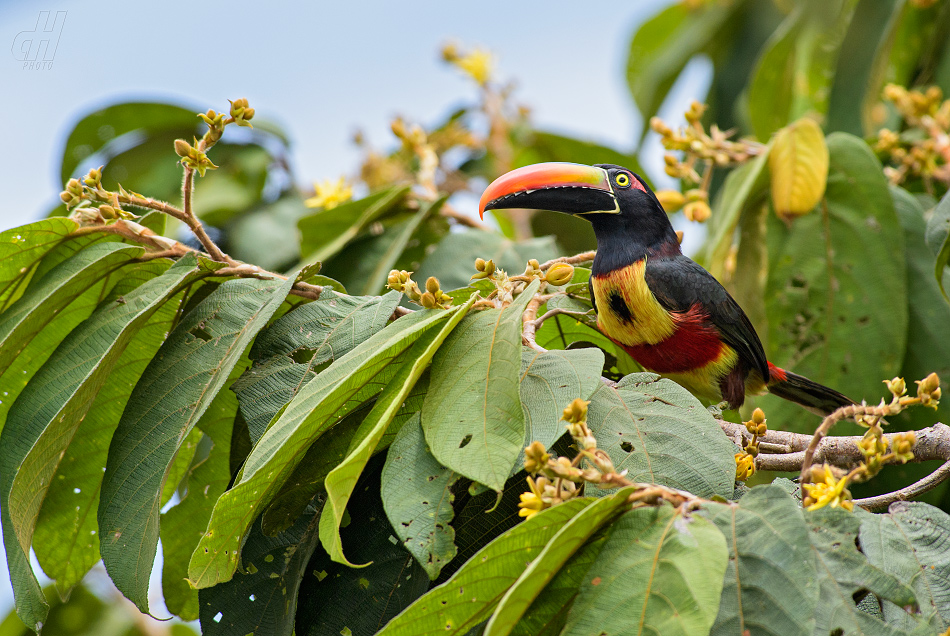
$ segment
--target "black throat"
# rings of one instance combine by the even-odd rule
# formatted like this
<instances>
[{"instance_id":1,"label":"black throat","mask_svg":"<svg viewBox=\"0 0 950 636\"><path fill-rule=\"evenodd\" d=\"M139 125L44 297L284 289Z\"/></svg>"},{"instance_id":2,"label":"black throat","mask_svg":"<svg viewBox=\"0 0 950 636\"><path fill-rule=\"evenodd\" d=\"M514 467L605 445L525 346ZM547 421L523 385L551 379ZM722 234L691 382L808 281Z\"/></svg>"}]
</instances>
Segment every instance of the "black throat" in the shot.
<instances>
[{"instance_id":1,"label":"black throat","mask_svg":"<svg viewBox=\"0 0 950 636\"><path fill-rule=\"evenodd\" d=\"M592 223L597 241L597 253L592 266L592 275L598 276L626 267L644 258L669 258L682 254L676 234L665 213L660 216L652 214L631 218L623 214L591 214L586 217Z\"/></svg>"}]
</instances>

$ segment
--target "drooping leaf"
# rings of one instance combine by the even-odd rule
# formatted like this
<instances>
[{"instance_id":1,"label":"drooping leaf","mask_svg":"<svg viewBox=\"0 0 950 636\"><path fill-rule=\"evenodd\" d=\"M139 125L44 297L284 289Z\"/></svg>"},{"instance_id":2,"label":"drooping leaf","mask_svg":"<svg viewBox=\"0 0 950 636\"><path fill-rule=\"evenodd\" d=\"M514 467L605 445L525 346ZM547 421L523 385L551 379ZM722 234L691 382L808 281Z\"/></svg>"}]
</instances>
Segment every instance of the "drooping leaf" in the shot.
<instances>
[{"instance_id":1,"label":"drooping leaf","mask_svg":"<svg viewBox=\"0 0 950 636\"><path fill-rule=\"evenodd\" d=\"M571 519L592 503L591 499L574 499L536 514L508 532L501 535L477 553L446 582L430 591L410 606L379 632L379 636L464 635L471 628L489 617L496 604L524 570L525 565L541 552L550 539Z\"/></svg>"},{"instance_id":2,"label":"drooping leaf","mask_svg":"<svg viewBox=\"0 0 950 636\"><path fill-rule=\"evenodd\" d=\"M241 634L267 634L275 636L291 636L294 632L294 622L301 580L307 575L308 563L314 550L318 546L317 529L322 501L315 500L292 526L275 537L266 536L261 530L259 522L255 523L243 548L243 560L245 571L237 574L229 581L199 592L202 634L207 636Z\"/></svg>"},{"instance_id":3,"label":"drooping leaf","mask_svg":"<svg viewBox=\"0 0 950 636\"><path fill-rule=\"evenodd\" d=\"M401 428L389 450L381 478L381 497L386 514L397 536L433 580L437 578L443 566L454 558L457 552L454 542L455 532L451 524L454 514L452 504L455 498L451 489L461 476L439 464L427 449L418 413Z\"/></svg>"},{"instance_id":4,"label":"drooping leaf","mask_svg":"<svg viewBox=\"0 0 950 636\"><path fill-rule=\"evenodd\" d=\"M598 447L607 452L618 471L627 470L630 481L664 484L705 497L716 495L727 497L732 494L735 475L734 449L715 420L696 398L675 383L651 373L637 373L625 377L616 387L600 386L591 398L588 414L588 424L598 441Z\"/></svg>"},{"instance_id":5,"label":"drooping leaf","mask_svg":"<svg viewBox=\"0 0 950 636\"><path fill-rule=\"evenodd\" d=\"M829 158L823 130L812 118L804 117L779 130L772 140L769 155L770 186L773 208L779 217L787 222L812 211L824 196Z\"/></svg>"},{"instance_id":6,"label":"drooping leaf","mask_svg":"<svg viewBox=\"0 0 950 636\"><path fill-rule=\"evenodd\" d=\"M521 366L521 315L538 288L538 281L533 281L507 308L481 311L469 317L458 326L434 358L428 393L422 408L422 425L433 456L444 466L500 492L521 450L525 435L524 417L519 394L519 373Z\"/></svg>"},{"instance_id":7,"label":"drooping leaf","mask_svg":"<svg viewBox=\"0 0 950 636\"><path fill-rule=\"evenodd\" d=\"M318 300L308 303L279 319L261 333L250 351L255 364L234 386L250 431L252 443L258 440L276 413L294 397L301 387L312 379L320 367L330 361L339 358L385 326L401 296L398 292L391 292L382 297L362 297L342 295L325 289Z\"/></svg>"},{"instance_id":8,"label":"drooping leaf","mask_svg":"<svg viewBox=\"0 0 950 636\"><path fill-rule=\"evenodd\" d=\"M442 310L417 311L396 321L334 362L314 380L305 385L266 431L248 457L235 486L221 497L216 504L206 533L192 557L189 567L189 578L196 587L204 588L230 579L236 567L242 540L263 505L268 503L301 460L307 448L346 414L378 393L392 374L391 363L429 329L438 327L451 313Z\"/></svg>"},{"instance_id":9,"label":"drooping leaf","mask_svg":"<svg viewBox=\"0 0 950 636\"><path fill-rule=\"evenodd\" d=\"M447 310L452 314L437 331L433 330L420 338L408 352L399 369L378 397L373 408L364 420L352 441L347 457L326 476L327 501L320 519L320 542L333 561L353 566L344 556L339 530L350 497L363 470L399 409L443 342L467 314L477 297L474 293L466 304Z\"/></svg>"},{"instance_id":10,"label":"drooping leaf","mask_svg":"<svg viewBox=\"0 0 950 636\"><path fill-rule=\"evenodd\" d=\"M627 499L634 489L629 487L619 490L611 496L596 501L577 514L557 532L505 593L488 622L484 632L485 636L507 636L545 587L556 575L568 559L596 532L629 505Z\"/></svg>"},{"instance_id":11,"label":"drooping leaf","mask_svg":"<svg viewBox=\"0 0 950 636\"><path fill-rule=\"evenodd\" d=\"M175 294L183 283L199 274L196 258L187 254L164 274L145 283L131 294L101 307L89 318L72 331L30 381L9 412L0 440L0 507L7 558L16 595L18 613L27 625L33 626L43 620L46 606L27 559L37 515L55 469L78 426L126 345L166 300Z\"/></svg>"},{"instance_id":12,"label":"drooping leaf","mask_svg":"<svg viewBox=\"0 0 950 636\"><path fill-rule=\"evenodd\" d=\"M918 605L914 590L894 576L870 563L867 556L858 551L855 543L861 524L859 516L837 508L826 507L806 514L811 547L817 558L821 601L817 606L815 614L816 624L815 633L831 633L838 628L844 633L907 634L905 630L894 628L887 630L881 620L857 609L852 595L861 590L866 590L883 600L890 601L901 607Z\"/></svg>"},{"instance_id":13,"label":"drooping leaf","mask_svg":"<svg viewBox=\"0 0 950 636\"><path fill-rule=\"evenodd\" d=\"M698 516L687 517L667 505L656 507L642 507L629 511L613 523L610 536L587 574L569 614L563 635L596 633L612 636L648 633L668 635L707 634L718 612L723 580L728 560L726 540L714 524Z\"/></svg>"},{"instance_id":14,"label":"drooping leaf","mask_svg":"<svg viewBox=\"0 0 950 636\"><path fill-rule=\"evenodd\" d=\"M799 504L779 486L765 485L752 488L740 501L738 506L708 504L703 509L726 538L729 556L718 615L710 633L715 636L722 636L747 633L751 636L770 634L777 636L809 636L815 631L814 610L819 601L816 562L808 541L808 530Z\"/></svg>"},{"instance_id":15,"label":"drooping leaf","mask_svg":"<svg viewBox=\"0 0 950 636\"><path fill-rule=\"evenodd\" d=\"M814 213L794 220L790 228L769 217L768 235L769 268L765 299L769 320L768 357L772 362L839 391L856 400L877 400L881 378L896 376L904 357L907 335L907 288L904 282L906 263L903 235L880 164L864 141L841 132L829 135L830 168L825 200ZM772 421L797 430L812 430L815 425L802 418L799 406L769 395L755 399Z\"/></svg>"},{"instance_id":16,"label":"drooping leaf","mask_svg":"<svg viewBox=\"0 0 950 636\"><path fill-rule=\"evenodd\" d=\"M287 295L294 281L291 277L285 281L275 280L241 279L226 281L181 320L143 374L131 397L111 443L102 488L98 517L102 540L100 548L105 566L116 586L145 613L148 609L148 581L159 537L159 516L162 493L170 466L183 439L193 428L224 384L238 360ZM130 560L129 554L136 554L138 559Z\"/></svg>"},{"instance_id":17,"label":"drooping leaf","mask_svg":"<svg viewBox=\"0 0 950 636\"><path fill-rule=\"evenodd\" d=\"M937 508L921 502L898 502L891 505L887 514L867 514L861 516L860 535L861 548L870 563L914 588L923 619L938 633L944 631L950 623L950 516ZM882 608L886 622L907 629L915 628L915 624L904 610L886 600Z\"/></svg>"}]
</instances>

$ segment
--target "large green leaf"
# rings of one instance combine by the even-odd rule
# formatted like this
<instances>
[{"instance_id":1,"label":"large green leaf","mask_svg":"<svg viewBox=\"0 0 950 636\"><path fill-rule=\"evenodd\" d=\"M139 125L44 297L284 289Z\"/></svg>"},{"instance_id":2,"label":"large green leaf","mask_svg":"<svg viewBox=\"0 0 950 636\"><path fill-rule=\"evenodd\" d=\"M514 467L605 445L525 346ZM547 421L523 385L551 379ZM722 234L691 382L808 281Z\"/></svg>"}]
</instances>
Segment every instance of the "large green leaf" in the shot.
<instances>
[{"instance_id":1,"label":"large green leaf","mask_svg":"<svg viewBox=\"0 0 950 636\"><path fill-rule=\"evenodd\" d=\"M623 509L629 507L628 498L634 489L629 487L621 489L611 496L592 503L564 525L551 539L506 592L485 628L484 636L507 636L545 587L555 576L572 555L593 535Z\"/></svg>"},{"instance_id":2,"label":"large green leaf","mask_svg":"<svg viewBox=\"0 0 950 636\"><path fill-rule=\"evenodd\" d=\"M37 263L41 260L43 256L78 227L76 222L66 218L58 217L35 222L0 233L0 311L4 311L22 292Z\"/></svg>"},{"instance_id":3,"label":"large green leaf","mask_svg":"<svg viewBox=\"0 0 950 636\"><path fill-rule=\"evenodd\" d=\"M771 37L759 59L749 85L748 106L752 128L759 139L766 142L775 131L809 112L827 113L832 80L842 42L858 0L807 0L798 5Z\"/></svg>"},{"instance_id":4,"label":"large green leaf","mask_svg":"<svg viewBox=\"0 0 950 636\"><path fill-rule=\"evenodd\" d=\"M819 601L816 562L809 545L808 532L800 505L780 487L771 485L754 487L735 505L709 504L702 508L726 538L729 554L729 563L725 575L718 615L710 633L715 636L742 635L809 636L815 630L814 611Z\"/></svg>"},{"instance_id":5,"label":"large green leaf","mask_svg":"<svg viewBox=\"0 0 950 636\"><path fill-rule=\"evenodd\" d=\"M260 334L250 352L255 365L234 385L253 443L259 439L276 413L296 395L300 388L312 379L323 365L342 356L385 326L401 297L398 292L391 292L382 297L363 297L342 295L326 289L319 299L301 306L279 319Z\"/></svg>"},{"instance_id":6,"label":"large green leaf","mask_svg":"<svg viewBox=\"0 0 950 636\"><path fill-rule=\"evenodd\" d=\"M768 350L770 361L858 399L878 400L881 379L896 376L903 360L907 336L907 287L905 283L906 262L903 235L881 166L865 142L848 134L836 133L829 136L830 166L825 200L815 213L796 219L789 228L770 215L767 237L770 266L765 298L769 319ZM757 402L775 423L810 432L814 427L795 404L767 395Z\"/></svg>"},{"instance_id":7,"label":"large green leaf","mask_svg":"<svg viewBox=\"0 0 950 636\"><path fill-rule=\"evenodd\" d=\"M452 505L455 499L452 489L460 477L457 473L440 465L428 450L421 425L421 417L418 413L400 429L390 448L381 476L381 497L386 514L397 536L433 580L437 578L443 566L454 558L457 552L454 542L455 532L451 524L454 514Z\"/></svg>"},{"instance_id":8,"label":"large green leaf","mask_svg":"<svg viewBox=\"0 0 950 636\"><path fill-rule=\"evenodd\" d=\"M937 632L943 632L950 624L950 516L935 507L919 502L898 502L891 505L887 515L862 515L859 535L861 548L871 564L909 584L915 591L923 618ZM914 623L902 608L886 600L883 605L883 614L887 622L903 628L914 628Z\"/></svg>"},{"instance_id":9,"label":"large green leaf","mask_svg":"<svg viewBox=\"0 0 950 636\"><path fill-rule=\"evenodd\" d=\"M0 315L0 375L38 332L66 306L96 282L110 272L142 254L144 248L112 242L93 245L62 263L38 280L33 280L23 295Z\"/></svg>"},{"instance_id":10,"label":"large green leaf","mask_svg":"<svg viewBox=\"0 0 950 636\"><path fill-rule=\"evenodd\" d=\"M433 330L420 338L407 353L405 360L379 396L373 408L364 420L351 443L350 450L344 460L328 474L325 481L327 501L320 519L320 541L333 561L352 566L343 553L339 529L351 495L363 470L399 409L443 342L467 314L478 296L474 293L465 305L448 310L452 315L444 322L439 330Z\"/></svg>"},{"instance_id":11,"label":"large green leaf","mask_svg":"<svg viewBox=\"0 0 950 636\"><path fill-rule=\"evenodd\" d=\"M856 541L861 524L859 516L838 508L826 507L806 514L811 547L817 558L821 601L816 608L816 633L827 634L841 629L841 633L908 634L905 630L895 628L887 630L881 620L856 608L853 595L861 590L866 590L883 600L890 601L901 607L913 607L917 605L914 590L894 576L871 564L866 556L857 550ZM924 625L923 631L914 633L931 634Z\"/></svg>"},{"instance_id":12,"label":"large green leaf","mask_svg":"<svg viewBox=\"0 0 950 636\"><path fill-rule=\"evenodd\" d=\"M649 633L668 635L707 634L717 614L728 555L725 538L715 525L699 516L685 517L682 512L663 504L658 507L641 507L626 513L614 523L610 536L587 574L568 617L565 635L598 633L607 636Z\"/></svg>"},{"instance_id":13,"label":"large green leaf","mask_svg":"<svg viewBox=\"0 0 950 636\"><path fill-rule=\"evenodd\" d=\"M522 313L540 284L534 280L505 310L489 309L473 315L459 325L434 358L428 393L422 408L422 425L433 456L444 466L500 492L521 450L525 435L524 415L519 394L519 373L521 366L521 349Z\"/></svg>"},{"instance_id":14,"label":"large green leaf","mask_svg":"<svg viewBox=\"0 0 950 636\"><path fill-rule=\"evenodd\" d=\"M720 32L742 3L708 3L697 9L681 3L673 4L642 24L631 41L626 66L627 81L632 95L645 121L656 114L669 91L685 66L694 56L717 46Z\"/></svg>"},{"instance_id":15,"label":"large green leaf","mask_svg":"<svg viewBox=\"0 0 950 636\"><path fill-rule=\"evenodd\" d=\"M430 591L394 619L380 632L378 636L464 635L471 628L489 617L495 606L524 570L526 564L539 554L547 544L568 521L592 503L592 499L574 499L539 513L498 537L477 553L446 582Z\"/></svg>"},{"instance_id":16,"label":"large green leaf","mask_svg":"<svg viewBox=\"0 0 950 636\"><path fill-rule=\"evenodd\" d=\"M200 273L195 256L186 255L164 274L147 282L133 292L103 306L71 332L29 382L9 412L0 440L0 512L7 557L15 592L18 612L26 624L32 626L42 621L46 606L27 559L37 515L53 474L72 437L123 350L159 307L187 281Z\"/></svg>"},{"instance_id":17,"label":"large green leaf","mask_svg":"<svg viewBox=\"0 0 950 636\"><path fill-rule=\"evenodd\" d=\"M225 282L186 315L171 333L136 385L111 443L103 482L98 517L103 561L115 585L144 612L148 611L148 582L159 537L159 519L162 493L170 466L183 440L191 431L222 387L240 357L286 297L294 281L238 279Z\"/></svg>"},{"instance_id":18,"label":"large green leaf","mask_svg":"<svg viewBox=\"0 0 950 636\"><path fill-rule=\"evenodd\" d=\"M525 430L524 447L538 440L548 449L566 432L561 417L564 408L577 398L587 401L601 383L601 371L604 365L604 356L601 350L594 348L572 350L539 352L524 346L522 353L520 384L520 394L525 420ZM520 471L523 449L514 468Z\"/></svg>"},{"instance_id":19,"label":"large green leaf","mask_svg":"<svg viewBox=\"0 0 950 636\"><path fill-rule=\"evenodd\" d=\"M297 222L301 233L301 253L305 255L303 260L307 262L324 261L337 253L374 221L398 205L409 191L409 186L393 186L362 199L349 202L327 210L322 210L302 218Z\"/></svg>"},{"instance_id":20,"label":"large green leaf","mask_svg":"<svg viewBox=\"0 0 950 636\"><path fill-rule=\"evenodd\" d=\"M617 470L628 470L627 477L634 482L658 483L686 490L700 496L731 496L735 477L734 446L728 440L715 420L696 398L674 382L651 373L639 373L626 376L616 387L602 386L592 395L588 413L588 424L598 441L598 446L609 454Z\"/></svg>"},{"instance_id":21,"label":"large green leaf","mask_svg":"<svg viewBox=\"0 0 950 636\"><path fill-rule=\"evenodd\" d=\"M89 411L80 423L58 466L42 504L33 538L34 551L46 575L56 580L57 587L63 594L79 582L87 571L100 560L99 531L96 515L109 444L136 382L161 345L172 326L182 293L160 307L145 324L139 327L133 339L119 358L112 372L112 378L122 379L109 381L99 390Z\"/></svg>"},{"instance_id":22,"label":"large green leaf","mask_svg":"<svg viewBox=\"0 0 950 636\"><path fill-rule=\"evenodd\" d=\"M278 271L290 267L298 260L300 255L298 234L296 226L298 220L311 212L304 204L303 200L295 192L246 214L238 215L228 227L228 240L229 250L234 257L271 271ZM205 195L206 185L201 183L201 194ZM246 207L235 207L239 211L243 211Z\"/></svg>"},{"instance_id":23,"label":"large green leaf","mask_svg":"<svg viewBox=\"0 0 950 636\"><path fill-rule=\"evenodd\" d=\"M587 323L587 319L579 320L567 315L556 315L545 321L537 332L535 340L539 346L549 349L571 349L596 347L605 353L605 373L609 373L612 378L621 377L633 372L642 371L641 367L618 345L602 334L599 330ZM574 307L566 307L564 302L557 302L553 299L548 304L549 309L557 306L572 310L585 310L584 304L579 304Z\"/></svg>"},{"instance_id":24,"label":"large green leaf","mask_svg":"<svg viewBox=\"0 0 950 636\"><path fill-rule=\"evenodd\" d=\"M231 390L220 390L194 429L205 433L195 459L183 481L184 491L178 504L162 514L160 522L160 536L163 556L162 588L165 604L169 611L185 620L196 620L199 616L199 593L187 583L187 568L189 559L205 530L215 501L227 488L231 475L229 464L231 441L238 406L236 397ZM240 368L243 363L239 363L235 368Z\"/></svg>"},{"instance_id":25,"label":"large green leaf","mask_svg":"<svg viewBox=\"0 0 950 636\"><path fill-rule=\"evenodd\" d=\"M950 259L950 191L942 199L934 211L927 225L926 237L927 243L933 251L936 257L934 268L934 275L945 297L950 300L944 285L944 280L946 276L946 268Z\"/></svg>"},{"instance_id":26,"label":"large green leaf","mask_svg":"<svg viewBox=\"0 0 950 636\"><path fill-rule=\"evenodd\" d=\"M230 579L237 566L242 540L259 511L274 495L300 461L311 444L349 412L382 390L379 375L388 380L387 367L429 329L437 327L452 315L442 309L416 312L399 319L337 360L300 390L260 439L247 459L236 484L217 501L206 533L192 557L189 567L189 579L201 589Z\"/></svg>"},{"instance_id":27,"label":"large green leaf","mask_svg":"<svg viewBox=\"0 0 950 636\"><path fill-rule=\"evenodd\" d=\"M262 532L259 522L255 523L243 548L244 571L227 582L199 592L202 634L206 636L244 634L264 634L276 636L292 636L301 580L309 573L307 565L314 550L318 546L317 527L322 501L309 506L292 527L274 537L268 537Z\"/></svg>"}]
</instances>

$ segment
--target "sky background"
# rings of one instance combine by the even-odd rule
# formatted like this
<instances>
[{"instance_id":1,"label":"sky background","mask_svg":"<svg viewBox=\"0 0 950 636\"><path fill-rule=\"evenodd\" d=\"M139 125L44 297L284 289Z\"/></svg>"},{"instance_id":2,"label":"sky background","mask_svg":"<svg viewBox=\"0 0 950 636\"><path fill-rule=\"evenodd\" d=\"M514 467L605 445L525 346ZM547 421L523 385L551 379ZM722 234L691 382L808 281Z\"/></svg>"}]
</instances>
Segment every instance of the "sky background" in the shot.
<instances>
[{"instance_id":1,"label":"sky background","mask_svg":"<svg viewBox=\"0 0 950 636\"><path fill-rule=\"evenodd\" d=\"M373 146L384 149L393 143L388 124L395 115L426 124L435 122L456 105L475 98L475 85L440 60L439 49L448 40L489 49L495 56L498 77L517 80L516 101L531 106L536 126L631 151L643 127L626 87L624 75L629 39L637 26L671 0L642 0L632 3L586 4L553 0L514 2L385 1L288 3L276 1L249 3L204 3L169 0L158 3L99 0L50 4L27 1L0 0L0 38L6 52L0 52L0 121L4 150L0 157L4 193L0 205L0 231L41 218L58 201L60 160L66 136L81 117L108 104L133 100L167 101L200 110L226 110L228 98L247 97L258 116L279 122L294 142L295 172L305 188L314 180L355 173L360 154L351 141L354 130L362 129ZM40 11L68 12L51 68L28 69L12 55L18 32L34 30ZM707 84L701 62L691 65L664 111L667 121L678 121L690 99L703 97ZM643 162L656 187L670 184L662 173L661 149L654 143ZM13 605L4 558L0 553L0 617ZM152 610L166 616L161 605Z\"/></svg>"}]
</instances>

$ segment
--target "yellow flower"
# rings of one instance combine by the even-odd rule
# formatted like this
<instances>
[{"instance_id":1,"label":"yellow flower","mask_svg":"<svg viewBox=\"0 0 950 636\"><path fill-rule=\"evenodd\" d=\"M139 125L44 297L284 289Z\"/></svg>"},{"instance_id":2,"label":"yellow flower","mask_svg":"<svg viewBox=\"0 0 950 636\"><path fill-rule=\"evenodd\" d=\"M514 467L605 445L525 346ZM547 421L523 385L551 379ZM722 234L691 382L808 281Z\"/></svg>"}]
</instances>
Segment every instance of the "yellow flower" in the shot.
<instances>
[{"instance_id":1,"label":"yellow flower","mask_svg":"<svg viewBox=\"0 0 950 636\"><path fill-rule=\"evenodd\" d=\"M754 459L748 452L740 452L735 454L736 470L736 481L745 481L755 473L755 468Z\"/></svg>"},{"instance_id":2,"label":"yellow flower","mask_svg":"<svg viewBox=\"0 0 950 636\"><path fill-rule=\"evenodd\" d=\"M520 493L520 503L518 504L519 510L518 514L522 517L529 518L543 509L545 505L541 498L532 491Z\"/></svg>"},{"instance_id":3,"label":"yellow flower","mask_svg":"<svg viewBox=\"0 0 950 636\"><path fill-rule=\"evenodd\" d=\"M340 177L337 181L327 180L320 182L315 182L315 195L304 202L306 206L312 208L321 208L328 210L333 208L351 199L353 195L352 186L346 182L345 177Z\"/></svg>"},{"instance_id":4,"label":"yellow flower","mask_svg":"<svg viewBox=\"0 0 950 636\"><path fill-rule=\"evenodd\" d=\"M829 466L825 464L821 482L805 483L803 487L807 494L806 502L811 501L806 510L811 511L816 510L830 504L833 507L841 507L849 511L853 510L853 504L851 500L851 493L846 489L847 481L844 477L836 478Z\"/></svg>"},{"instance_id":5,"label":"yellow flower","mask_svg":"<svg viewBox=\"0 0 950 636\"><path fill-rule=\"evenodd\" d=\"M492 69L493 62L491 54L481 49L475 49L471 53L451 60L452 63L475 80L480 85L485 85L490 78Z\"/></svg>"}]
</instances>

